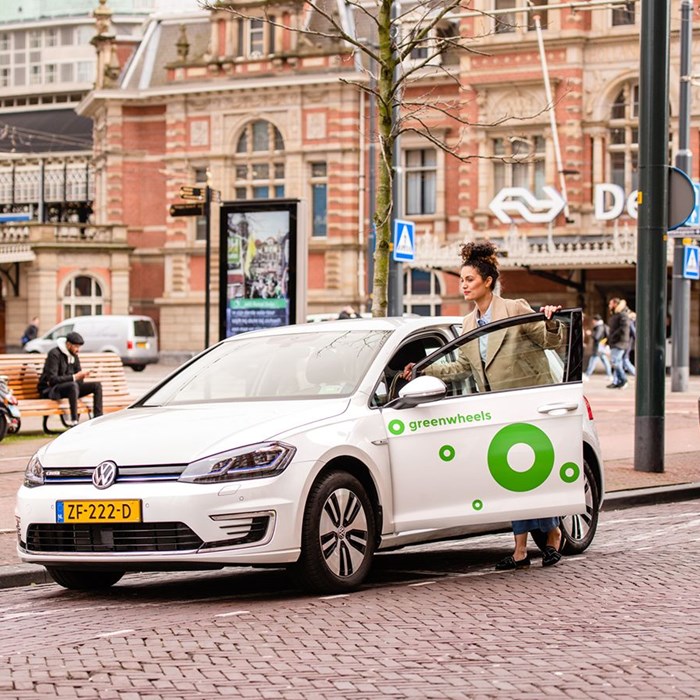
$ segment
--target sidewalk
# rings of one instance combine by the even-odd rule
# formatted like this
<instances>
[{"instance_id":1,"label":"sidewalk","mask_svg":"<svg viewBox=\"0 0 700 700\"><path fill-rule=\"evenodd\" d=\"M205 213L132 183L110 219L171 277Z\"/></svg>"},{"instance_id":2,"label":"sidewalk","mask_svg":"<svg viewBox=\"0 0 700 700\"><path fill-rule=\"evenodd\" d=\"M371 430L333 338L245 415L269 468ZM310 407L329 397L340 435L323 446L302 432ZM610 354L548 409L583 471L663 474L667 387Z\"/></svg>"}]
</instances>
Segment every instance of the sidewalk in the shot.
<instances>
[{"instance_id":1,"label":"sidewalk","mask_svg":"<svg viewBox=\"0 0 700 700\"><path fill-rule=\"evenodd\" d=\"M584 386L584 392L591 405L600 439L605 468L607 509L628 507L643 503L683 500L700 497L700 429L698 407L700 392L700 376L690 378L688 392L671 393L670 378L666 378L665 411L665 456L662 473L639 472L634 470L635 424L635 389L633 379L626 390L606 389L607 380L604 375L595 375ZM0 443L0 588L44 582L50 580L42 567L20 563L16 553L16 535L14 529L14 500L28 459L41 445L51 439L41 433L41 419L23 421L21 435L28 436L25 440ZM153 382L166 370L153 368ZM150 377L142 376L135 381L147 382Z\"/></svg>"}]
</instances>

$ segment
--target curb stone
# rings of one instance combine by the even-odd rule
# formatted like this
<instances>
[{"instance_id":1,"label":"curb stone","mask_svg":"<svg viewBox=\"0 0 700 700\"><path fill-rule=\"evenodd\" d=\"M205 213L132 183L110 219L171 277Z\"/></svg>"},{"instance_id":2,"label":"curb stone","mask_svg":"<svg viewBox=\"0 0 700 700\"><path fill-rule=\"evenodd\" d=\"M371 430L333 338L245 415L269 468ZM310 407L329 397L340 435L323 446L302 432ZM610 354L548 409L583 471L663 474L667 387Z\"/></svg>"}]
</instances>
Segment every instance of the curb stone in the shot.
<instances>
[{"instance_id":1,"label":"curb stone","mask_svg":"<svg viewBox=\"0 0 700 700\"><path fill-rule=\"evenodd\" d=\"M611 492L606 495L602 510L609 511L631 508L636 506L678 502L700 498L700 482L689 483L649 488L630 489ZM54 582L43 566L30 564L0 565L0 589Z\"/></svg>"}]
</instances>

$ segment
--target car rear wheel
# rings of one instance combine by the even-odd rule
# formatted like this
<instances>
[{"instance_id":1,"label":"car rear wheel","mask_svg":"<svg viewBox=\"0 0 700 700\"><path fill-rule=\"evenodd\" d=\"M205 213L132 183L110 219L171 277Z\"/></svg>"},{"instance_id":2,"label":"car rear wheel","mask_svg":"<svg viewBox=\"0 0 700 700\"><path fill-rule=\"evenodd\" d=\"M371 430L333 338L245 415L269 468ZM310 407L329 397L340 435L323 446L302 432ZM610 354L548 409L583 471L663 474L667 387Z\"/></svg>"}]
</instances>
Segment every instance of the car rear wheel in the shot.
<instances>
[{"instance_id":1,"label":"car rear wheel","mask_svg":"<svg viewBox=\"0 0 700 700\"><path fill-rule=\"evenodd\" d=\"M71 590L92 591L105 589L110 587L119 581L123 576L125 572L121 571L103 571L75 570L58 567L46 567L49 574L57 584Z\"/></svg>"},{"instance_id":2,"label":"car rear wheel","mask_svg":"<svg viewBox=\"0 0 700 700\"><path fill-rule=\"evenodd\" d=\"M348 473L336 471L325 475L313 486L307 502L302 531L301 556L294 569L297 578L304 588L320 592L341 592L354 589L362 583L369 572L375 548L376 525L372 505L365 489L358 479Z\"/></svg>"},{"instance_id":3,"label":"car rear wheel","mask_svg":"<svg viewBox=\"0 0 700 700\"><path fill-rule=\"evenodd\" d=\"M136 372L140 372L144 370L146 365L144 364L138 364L134 365L130 365L131 369Z\"/></svg>"},{"instance_id":4,"label":"car rear wheel","mask_svg":"<svg viewBox=\"0 0 700 700\"><path fill-rule=\"evenodd\" d=\"M568 555L579 554L586 550L593 540L597 528L599 513L599 496L597 483L592 470L588 463L584 460L584 486L585 510L578 514L562 517L561 522L562 539L561 552Z\"/></svg>"}]
</instances>

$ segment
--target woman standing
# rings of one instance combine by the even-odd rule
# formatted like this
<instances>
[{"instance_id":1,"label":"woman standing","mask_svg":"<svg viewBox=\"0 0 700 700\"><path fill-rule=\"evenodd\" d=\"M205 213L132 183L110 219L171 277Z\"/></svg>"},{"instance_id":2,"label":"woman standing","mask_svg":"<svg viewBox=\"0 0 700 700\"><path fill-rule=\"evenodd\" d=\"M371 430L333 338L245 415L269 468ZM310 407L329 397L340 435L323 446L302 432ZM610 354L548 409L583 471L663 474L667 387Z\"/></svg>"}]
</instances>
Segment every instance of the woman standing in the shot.
<instances>
[{"instance_id":1,"label":"woman standing","mask_svg":"<svg viewBox=\"0 0 700 700\"><path fill-rule=\"evenodd\" d=\"M500 333L485 334L478 340L478 349L461 351L454 362L427 367L425 373L442 378L452 378L472 374L480 391L488 391L551 384L553 380L544 349L559 347L562 343L562 325L551 317L561 306L547 305L538 309L548 318L546 322L538 321L509 328ZM478 327L507 318L535 312L524 299L504 299L494 291L500 276L500 271L495 247L490 241L466 243L462 248L461 287L465 300L473 302L475 307L464 319L462 332L466 333ZM561 558L559 551L561 536L558 517L516 521L512 523L515 542L514 553L496 563L496 570L520 569L531 565L526 545L528 532L539 530L546 535L546 544L543 548L543 566L555 565ZM410 379L414 362L404 368L404 379Z\"/></svg>"}]
</instances>

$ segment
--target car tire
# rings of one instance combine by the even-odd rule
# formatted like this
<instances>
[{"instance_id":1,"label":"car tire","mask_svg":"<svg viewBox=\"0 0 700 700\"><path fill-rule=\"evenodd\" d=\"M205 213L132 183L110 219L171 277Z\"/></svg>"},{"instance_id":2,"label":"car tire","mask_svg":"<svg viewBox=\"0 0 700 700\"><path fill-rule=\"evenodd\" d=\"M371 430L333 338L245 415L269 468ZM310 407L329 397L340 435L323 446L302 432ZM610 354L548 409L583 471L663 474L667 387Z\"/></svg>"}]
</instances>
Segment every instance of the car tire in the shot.
<instances>
[{"instance_id":1,"label":"car tire","mask_svg":"<svg viewBox=\"0 0 700 700\"><path fill-rule=\"evenodd\" d=\"M134 365L130 365L131 369L136 372L140 372L144 371L146 365L142 364L138 364Z\"/></svg>"},{"instance_id":2,"label":"car tire","mask_svg":"<svg viewBox=\"0 0 700 700\"><path fill-rule=\"evenodd\" d=\"M559 550L566 555L573 555L582 553L589 547L595 535L598 522L600 501L598 486L593 471L584 458L584 473L585 511L575 515L565 516L561 518L562 543Z\"/></svg>"},{"instance_id":3,"label":"car tire","mask_svg":"<svg viewBox=\"0 0 700 700\"><path fill-rule=\"evenodd\" d=\"M312 487L305 510L302 532L301 557L293 569L294 576L303 588L317 592L336 593L355 589L364 581L370 569L376 545L376 527L373 507L365 489L358 479L346 472L334 471L323 475Z\"/></svg>"},{"instance_id":4,"label":"car tire","mask_svg":"<svg viewBox=\"0 0 700 700\"><path fill-rule=\"evenodd\" d=\"M119 581L123 576L125 572L121 571L103 571L75 570L58 567L46 567L49 574L55 582L65 588L72 590L89 591L102 590L110 587Z\"/></svg>"}]
</instances>

